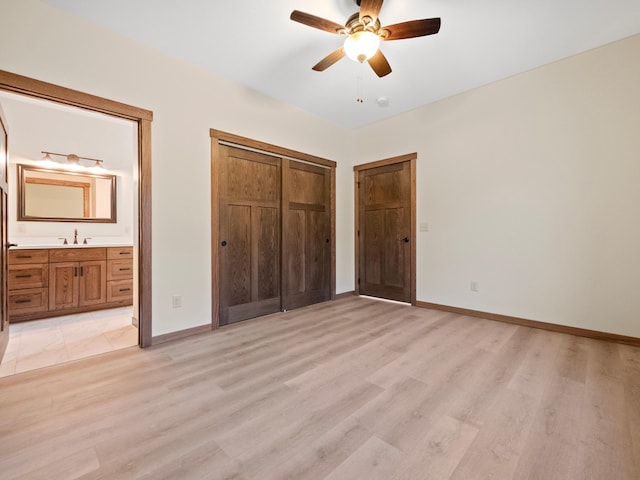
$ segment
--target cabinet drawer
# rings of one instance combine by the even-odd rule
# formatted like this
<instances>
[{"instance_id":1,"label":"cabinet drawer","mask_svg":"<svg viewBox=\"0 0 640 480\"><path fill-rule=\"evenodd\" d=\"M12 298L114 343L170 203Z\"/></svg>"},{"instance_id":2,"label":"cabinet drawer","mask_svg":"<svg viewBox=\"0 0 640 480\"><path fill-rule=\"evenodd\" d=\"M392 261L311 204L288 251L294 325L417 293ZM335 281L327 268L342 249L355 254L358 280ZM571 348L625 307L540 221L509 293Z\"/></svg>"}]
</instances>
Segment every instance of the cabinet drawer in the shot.
<instances>
[{"instance_id":1,"label":"cabinet drawer","mask_svg":"<svg viewBox=\"0 0 640 480\"><path fill-rule=\"evenodd\" d=\"M110 260L132 259L133 257L133 247L107 247L107 259Z\"/></svg>"},{"instance_id":2,"label":"cabinet drawer","mask_svg":"<svg viewBox=\"0 0 640 480\"><path fill-rule=\"evenodd\" d=\"M106 256L106 248L65 248L63 249L51 249L49 255L49 263L80 261L105 260Z\"/></svg>"},{"instance_id":3,"label":"cabinet drawer","mask_svg":"<svg viewBox=\"0 0 640 480\"><path fill-rule=\"evenodd\" d=\"M48 310L48 288L36 288L14 291L10 291L8 297L8 306L10 316L43 312Z\"/></svg>"},{"instance_id":4,"label":"cabinet drawer","mask_svg":"<svg viewBox=\"0 0 640 480\"><path fill-rule=\"evenodd\" d=\"M49 250L45 249L25 249L23 250L9 250L9 265L25 264L38 263L48 263L49 259Z\"/></svg>"},{"instance_id":5,"label":"cabinet drawer","mask_svg":"<svg viewBox=\"0 0 640 480\"><path fill-rule=\"evenodd\" d=\"M107 302L126 301L132 302L133 298L133 280L122 280L118 281L111 281L107 283Z\"/></svg>"},{"instance_id":6,"label":"cabinet drawer","mask_svg":"<svg viewBox=\"0 0 640 480\"><path fill-rule=\"evenodd\" d=\"M9 290L18 290L32 288L40 288L48 286L48 264L25 264L23 265L13 265L9 266L8 275L8 284Z\"/></svg>"},{"instance_id":7,"label":"cabinet drawer","mask_svg":"<svg viewBox=\"0 0 640 480\"><path fill-rule=\"evenodd\" d=\"M127 259L123 260L107 260L107 280L122 280L129 279L133 278L133 270L132 261Z\"/></svg>"}]
</instances>

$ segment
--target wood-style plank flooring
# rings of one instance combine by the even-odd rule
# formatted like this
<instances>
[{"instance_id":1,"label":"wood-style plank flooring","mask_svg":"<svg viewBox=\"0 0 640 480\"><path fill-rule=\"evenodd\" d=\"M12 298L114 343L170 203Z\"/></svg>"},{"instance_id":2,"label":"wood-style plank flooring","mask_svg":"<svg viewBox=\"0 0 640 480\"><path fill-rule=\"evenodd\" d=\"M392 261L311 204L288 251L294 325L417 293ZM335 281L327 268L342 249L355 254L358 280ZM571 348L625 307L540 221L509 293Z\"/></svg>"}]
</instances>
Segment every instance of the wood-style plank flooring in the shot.
<instances>
[{"instance_id":1,"label":"wood-style plank flooring","mask_svg":"<svg viewBox=\"0 0 640 480\"><path fill-rule=\"evenodd\" d=\"M636 480L640 478L640 349L622 345L368 299L355 297L247 321L212 332L144 350L134 348L0 379L0 478L5 479L113 479L304 480L553 479Z\"/></svg>"}]
</instances>

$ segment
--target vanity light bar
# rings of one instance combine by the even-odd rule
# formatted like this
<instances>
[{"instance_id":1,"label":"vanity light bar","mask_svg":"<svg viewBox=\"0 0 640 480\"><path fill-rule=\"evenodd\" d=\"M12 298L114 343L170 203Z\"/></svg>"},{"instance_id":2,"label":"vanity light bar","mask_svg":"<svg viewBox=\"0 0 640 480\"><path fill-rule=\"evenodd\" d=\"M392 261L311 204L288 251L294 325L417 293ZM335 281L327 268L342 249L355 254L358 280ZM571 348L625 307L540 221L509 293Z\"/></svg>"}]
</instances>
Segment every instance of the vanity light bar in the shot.
<instances>
[{"instance_id":1,"label":"vanity light bar","mask_svg":"<svg viewBox=\"0 0 640 480\"><path fill-rule=\"evenodd\" d=\"M94 167L99 168L103 168L103 160L96 159L87 157L81 157L73 153L69 154L62 154L53 152L41 151L44 156L43 156L42 160L47 161L53 161L50 156L53 155L58 156L66 158L68 163L80 165L80 160L83 160L95 162Z\"/></svg>"}]
</instances>

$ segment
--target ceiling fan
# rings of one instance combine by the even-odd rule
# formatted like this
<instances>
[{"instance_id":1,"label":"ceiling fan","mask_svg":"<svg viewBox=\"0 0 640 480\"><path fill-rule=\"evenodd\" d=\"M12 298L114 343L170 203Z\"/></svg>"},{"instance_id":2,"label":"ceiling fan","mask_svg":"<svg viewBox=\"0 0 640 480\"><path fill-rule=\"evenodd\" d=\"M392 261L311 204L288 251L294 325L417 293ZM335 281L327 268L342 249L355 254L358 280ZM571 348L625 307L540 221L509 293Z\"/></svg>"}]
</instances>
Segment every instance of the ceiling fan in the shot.
<instances>
[{"instance_id":1,"label":"ceiling fan","mask_svg":"<svg viewBox=\"0 0 640 480\"><path fill-rule=\"evenodd\" d=\"M441 18L435 18L409 21L382 27L378 16L384 0L355 0L360 10L349 17L344 26L329 20L296 10L291 13L290 19L308 26L332 33L347 36L344 45L328 55L311 68L316 71L323 71L346 56L361 63L367 61L377 75L383 77L389 74L392 70L386 58L379 48L380 42L418 37L439 33Z\"/></svg>"}]
</instances>

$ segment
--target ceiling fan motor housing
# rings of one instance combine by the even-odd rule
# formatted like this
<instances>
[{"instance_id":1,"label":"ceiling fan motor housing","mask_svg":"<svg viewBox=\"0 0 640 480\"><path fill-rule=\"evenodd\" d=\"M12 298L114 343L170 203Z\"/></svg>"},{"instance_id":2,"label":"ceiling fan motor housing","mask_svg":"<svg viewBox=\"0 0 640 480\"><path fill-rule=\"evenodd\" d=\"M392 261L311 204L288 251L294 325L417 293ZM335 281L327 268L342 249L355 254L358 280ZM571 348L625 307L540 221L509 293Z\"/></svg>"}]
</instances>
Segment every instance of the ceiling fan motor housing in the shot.
<instances>
[{"instance_id":1,"label":"ceiling fan motor housing","mask_svg":"<svg viewBox=\"0 0 640 480\"><path fill-rule=\"evenodd\" d=\"M361 62L367 61L377 75L382 78L392 72L391 68L385 56L379 48L380 41L405 39L419 37L438 33L440 26L440 18L425 19L408 21L382 27L378 16L384 0L354 0L360 11L349 17L344 26L332 21L310 14L296 10L291 13L292 20L317 29L347 37L343 46L332 52L311 68L316 71L323 71L346 56L353 60Z\"/></svg>"}]
</instances>

